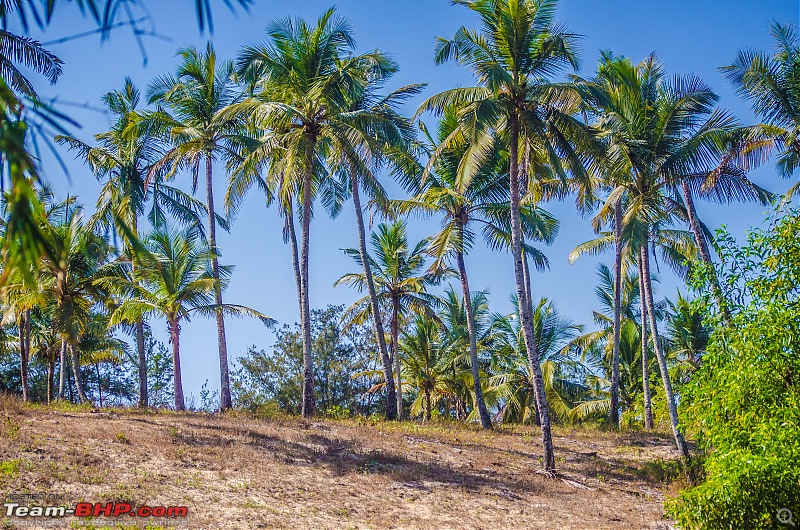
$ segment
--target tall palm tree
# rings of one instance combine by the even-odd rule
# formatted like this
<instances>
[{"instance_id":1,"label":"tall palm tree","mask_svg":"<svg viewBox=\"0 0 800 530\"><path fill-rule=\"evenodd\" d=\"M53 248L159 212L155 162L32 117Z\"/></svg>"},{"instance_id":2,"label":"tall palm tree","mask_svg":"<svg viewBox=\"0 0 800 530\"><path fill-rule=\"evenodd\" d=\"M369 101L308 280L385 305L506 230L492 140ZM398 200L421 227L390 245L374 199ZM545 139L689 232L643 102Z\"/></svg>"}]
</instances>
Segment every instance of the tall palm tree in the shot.
<instances>
[{"instance_id":1,"label":"tall palm tree","mask_svg":"<svg viewBox=\"0 0 800 530\"><path fill-rule=\"evenodd\" d=\"M431 238L430 250L436 259L432 267L438 267L443 260L450 256L456 263L462 288L463 300L471 300L471 294L464 256L471 248L475 237L473 224L482 223L484 236L493 244L498 232L502 232L502 217L508 217L508 189L505 175L500 169L499 153L486 162L485 169L468 181L458 178L459 167L463 162L469 147L462 133L456 142L451 140L447 149L442 149L434 170L424 181L422 191L407 201L398 201L399 209L404 212L416 212L426 215L440 214L443 218L441 230ZM484 400L479 371L474 309L471 304L465 304L471 369L477 408L483 429L492 429L491 418ZM450 136L457 133L457 118L455 109L445 109L437 131L438 142L428 135L432 150L437 150L439 143L447 141ZM428 129L421 125L426 135Z\"/></svg>"},{"instance_id":2,"label":"tall palm tree","mask_svg":"<svg viewBox=\"0 0 800 530\"><path fill-rule=\"evenodd\" d=\"M149 174L153 166L162 156L158 139L143 130L130 131L130 127L138 118L137 109L140 102L140 93L130 78L126 78L122 90L111 91L102 97L106 109L117 118L110 130L94 135L98 145L93 147L75 138L68 136L57 136L56 141L76 152L77 156L89 165L97 178L105 181L97 200L96 211L89 222L90 226L105 232L112 231L123 236L123 252L129 256L133 255L139 232L139 220L144 214L147 201L152 199L152 207L149 214L150 224L157 226L166 222L167 212L184 224L199 224L201 215L205 213L205 207L196 199L176 188L164 184L159 174L154 177ZM145 408L148 404L147 375L145 352L144 321L136 321L135 326L139 387L138 405ZM136 276L135 268L131 273Z\"/></svg>"},{"instance_id":3,"label":"tall palm tree","mask_svg":"<svg viewBox=\"0 0 800 530\"><path fill-rule=\"evenodd\" d=\"M230 114L250 116L259 123L259 128L271 132L265 140L284 149L281 164L282 186L300 196L301 238L299 266L304 365L303 416L311 417L315 408L308 274L310 225L314 198L317 193L323 192L323 200L337 201L336 187L330 183L330 147L340 148L351 143L349 137L363 138L360 127L371 120L363 112L350 112L354 102L359 101L369 83L369 76L385 76L390 63L381 52L356 55L352 27L331 8L323 14L313 26L302 20L285 19L271 24L268 30L269 42L244 48L237 61L241 75L254 89L254 96L230 109ZM357 151L359 140L351 148Z\"/></svg>"},{"instance_id":4,"label":"tall palm tree","mask_svg":"<svg viewBox=\"0 0 800 530\"><path fill-rule=\"evenodd\" d=\"M458 2L478 14L483 29L471 32L462 26L451 40L439 39L436 55L437 63L454 60L471 69L479 86L453 89L429 98L420 108L420 112L431 110L438 112L449 106L460 106L459 124L467 137L475 139L473 154L463 173L467 179L481 160L486 146L499 134L508 144L511 242L518 298L526 302L525 273L523 266L523 234L520 215L521 188L520 183L520 147L544 154L549 161L567 160L573 170L579 173L582 163L567 138L584 127L572 117L576 102L571 93L550 82L550 78L563 68L577 66L575 47L576 37L565 30L554 19L557 2L553 0L463 0ZM533 326L532 303L520 303L520 315L530 362L535 378L536 399L542 413L543 468L549 472L555 469L549 416Z\"/></svg>"},{"instance_id":5,"label":"tall palm tree","mask_svg":"<svg viewBox=\"0 0 800 530\"><path fill-rule=\"evenodd\" d=\"M213 47L209 42L204 52L191 47L179 51L181 62L175 74L157 77L148 88L149 101L158 105L158 111L144 113L140 125L158 132L172 145L153 170L168 168L168 176L185 166L192 172L194 189L204 161L206 203L209 223L208 237L212 252L211 260L213 279L220 280L216 227L221 218L216 215L213 186L213 164L215 160L229 158L244 135L244 123L241 117L224 114L220 112L238 101L241 94L234 78L234 64L230 61L218 61ZM221 404L223 410L231 408L230 381L226 337L223 311L219 310L216 316L220 370ZM223 307L221 284L219 280L215 286L215 302L218 307ZM227 223L223 221L223 228L227 228Z\"/></svg>"},{"instance_id":6,"label":"tall palm tree","mask_svg":"<svg viewBox=\"0 0 800 530\"><path fill-rule=\"evenodd\" d=\"M797 27L793 25L782 25L774 21L768 29L776 44L776 50L772 53L747 49L740 50L732 64L719 68L740 95L751 103L753 111L763 122L758 128L762 138L740 152L746 166L763 162L771 151L778 151L777 167L783 178L792 176L800 163L800 103L797 80L800 75L800 48L798 44ZM789 192L790 197L797 189L798 185L794 185Z\"/></svg>"},{"instance_id":7,"label":"tall palm tree","mask_svg":"<svg viewBox=\"0 0 800 530\"><path fill-rule=\"evenodd\" d=\"M630 60L606 54L602 60L599 83L586 83L604 117L600 126L612 147L607 152L607 164L619 178L597 214L596 219L607 219L621 199L623 206L623 237L637 254L643 283L643 293L649 318L651 336L663 383L673 432L677 447L686 456L688 450L678 425L677 407L670 380L664 351L655 320L655 307L650 270L650 244L654 237L667 233L667 227L676 217L685 219L685 208L671 195L676 183L703 168L705 150L718 134L727 132L730 122L724 114L710 112L717 96L696 77L675 77L669 81L665 79L662 65L653 54L636 66ZM665 255L674 266L678 263L678 254L697 253L696 247L677 253L670 251ZM724 300L719 300L720 307L725 307Z\"/></svg>"},{"instance_id":8,"label":"tall palm tree","mask_svg":"<svg viewBox=\"0 0 800 530\"><path fill-rule=\"evenodd\" d=\"M213 251L199 244L197 227L189 227L182 231L160 227L143 241L147 251L138 253L138 281L133 280L130 273L131 263L116 263L106 269L97 283L124 297L111 316L110 325L117 325L123 322L131 323L146 316L159 315L166 318L172 349L174 377L175 409L179 411L185 410L185 406L181 376L180 341L181 321L188 321L194 313L206 316L219 314L255 316L267 324L273 324L272 319L252 309L242 306L216 303L217 293L224 288L231 268L223 266L216 269L223 279L217 280L208 268L215 255Z\"/></svg>"},{"instance_id":9,"label":"tall palm tree","mask_svg":"<svg viewBox=\"0 0 800 530\"><path fill-rule=\"evenodd\" d=\"M324 170L315 175L319 182L327 209L336 216L341 200L341 192L331 194L327 189L348 188L352 194L357 223L360 251L366 256L366 231L364 227L361 190L373 199L373 204L384 210L388 202L385 191L376 174L386 161L392 161L389 153L406 151L413 134L409 121L399 114L399 106L403 101L421 90L421 85L408 85L383 96L379 92L398 69L397 64L378 50L362 58L361 73L357 73L357 64L350 67L353 75L362 77L363 87L346 95L344 110L351 118L340 121L338 134L329 135L323 140L328 144L326 158L331 171L330 177L339 177L335 186L330 186ZM269 194L273 194L274 178L255 178L268 162L272 167L267 170L278 175L277 190L283 193L282 201L288 239L294 243L293 217L286 214L291 210L292 196L285 188L287 172L291 174L291 168L281 163L287 148L276 149L270 123L256 120L255 128L263 129L260 140L245 154L232 179L225 202L236 208L248 189L257 181ZM362 259L373 309L373 322L387 382L387 419L394 419L395 391L381 317L368 260ZM298 273L298 290L300 291L300 277ZM301 292L300 309L303 305Z\"/></svg>"},{"instance_id":10,"label":"tall palm tree","mask_svg":"<svg viewBox=\"0 0 800 530\"><path fill-rule=\"evenodd\" d=\"M421 312L430 311L431 306L436 303L436 298L426 292L428 287L438 284L443 278L454 275L454 270L445 267L425 270L428 240L422 240L412 248L408 242L405 222L398 221L391 224L380 224L371 238L372 255L367 255L375 283L378 299L390 307L390 349L395 367L396 385L396 406L398 419L402 419L403 413L401 374L401 364L399 346L399 330L402 318L411 309ZM369 294L353 304L347 311L347 318L357 323L364 322L371 316L372 306ZM337 280L334 285L345 284L353 286L362 292L366 287L366 277L363 272L346 274ZM345 249L346 254L350 256L363 268L360 249Z\"/></svg>"}]
</instances>

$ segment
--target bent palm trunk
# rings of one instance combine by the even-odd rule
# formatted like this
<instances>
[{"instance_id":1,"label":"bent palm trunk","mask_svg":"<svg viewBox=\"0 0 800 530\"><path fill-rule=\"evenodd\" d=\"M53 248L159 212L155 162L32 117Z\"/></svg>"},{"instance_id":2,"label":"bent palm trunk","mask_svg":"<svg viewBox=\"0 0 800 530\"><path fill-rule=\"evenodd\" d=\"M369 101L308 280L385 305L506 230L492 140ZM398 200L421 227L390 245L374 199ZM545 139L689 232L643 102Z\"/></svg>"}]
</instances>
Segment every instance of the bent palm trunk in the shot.
<instances>
[{"instance_id":1,"label":"bent palm trunk","mask_svg":"<svg viewBox=\"0 0 800 530\"><path fill-rule=\"evenodd\" d=\"M727 327L733 327L732 319L727 302L720 286L711 257L707 242L700 225L693 199L691 190L685 179L681 184L686 204L689 224L695 238L701 258L704 263L710 272L711 289L721 315Z\"/></svg>"},{"instance_id":2,"label":"bent palm trunk","mask_svg":"<svg viewBox=\"0 0 800 530\"><path fill-rule=\"evenodd\" d=\"M654 316L655 312L652 290L652 284L649 266L649 254L647 244L644 244L640 250L645 289L645 295L648 312L653 318L649 319L655 354L658 362L661 375L670 418L670 422L676 445L678 449L684 457L689 457L688 448L679 427L677 409L675 398L670 380L665 356L659 340L658 332Z\"/></svg>"},{"instance_id":3,"label":"bent palm trunk","mask_svg":"<svg viewBox=\"0 0 800 530\"><path fill-rule=\"evenodd\" d=\"M620 198L614 206L615 222L614 230L615 246L614 285L614 310L613 333L612 370L610 405L610 423L612 428L617 429L619 425L619 410L620 346L622 272L622 205Z\"/></svg>"},{"instance_id":4,"label":"bent palm trunk","mask_svg":"<svg viewBox=\"0 0 800 530\"><path fill-rule=\"evenodd\" d=\"M529 360L534 378L534 391L540 415L541 423L543 454L543 466L546 471L555 471L555 464L549 414L539 357L535 342L532 308L529 303L520 303L520 319ZM526 300L525 284L522 255L522 231L520 211L520 188L518 175L519 139L520 138L518 116L512 115L509 120L510 138L510 167L511 237L516 286L518 299L522 301Z\"/></svg>"},{"instance_id":5,"label":"bent palm trunk","mask_svg":"<svg viewBox=\"0 0 800 530\"><path fill-rule=\"evenodd\" d=\"M172 347L172 353L174 380L174 389L175 411L185 411L185 404L182 383L180 360L180 346L179 339L180 329L179 320L168 322L170 336L170 340Z\"/></svg>"},{"instance_id":6,"label":"bent palm trunk","mask_svg":"<svg viewBox=\"0 0 800 530\"><path fill-rule=\"evenodd\" d=\"M396 395L391 363L387 348L378 299L374 283L366 247L366 236L361 206L358 179L353 171L351 177L352 191L358 231L360 257L363 264L373 318L373 325L378 342L385 382L387 391L386 396L386 420L392 420L397 417L396 409L393 405L396 401Z\"/></svg>"},{"instance_id":7,"label":"bent palm trunk","mask_svg":"<svg viewBox=\"0 0 800 530\"><path fill-rule=\"evenodd\" d=\"M212 251L212 273L215 280L215 303L218 307L222 307L222 293L219 274L218 251L216 240L216 224L213 193L212 174L212 158L207 154L206 159L206 190L209 220L209 241ZM230 409L232 405L231 400L230 383L224 315L221 309L217 309L216 316L221 385L220 394L220 404L221 410Z\"/></svg>"},{"instance_id":8,"label":"bent palm trunk","mask_svg":"<svg viewBox=\"0 0 800 530\"><path fill-rule=\"evenodd\" d=\"M465 266L463 253L458 249L455 253L461 280L465 307L466 311L469 340L471 369L475 394L476 406L480 416L481 424L484 429L492 429L492 425L491 418L486 407L480 379L480 374L477 351L477 344L474 315L467 274Z\"/></svg>"},{"instance_id":9,"label":"bent palm trunk","mask_svg":"<svg viewBox=\"0 0 800 530\"><path fill-rule=\"evenodd\" d=\"M649 430L653 428L652 400L651 396L649 376L649 357L647 345L647 324L648 318L646 301L644 293L645 289L644 284L644 274L642 270L642 262L640 257L637 261L639 269L640 297L641 309L641 346L642 368L643 399L644 403L644 417L645 429Z\"/></svg>"}]
</instances>

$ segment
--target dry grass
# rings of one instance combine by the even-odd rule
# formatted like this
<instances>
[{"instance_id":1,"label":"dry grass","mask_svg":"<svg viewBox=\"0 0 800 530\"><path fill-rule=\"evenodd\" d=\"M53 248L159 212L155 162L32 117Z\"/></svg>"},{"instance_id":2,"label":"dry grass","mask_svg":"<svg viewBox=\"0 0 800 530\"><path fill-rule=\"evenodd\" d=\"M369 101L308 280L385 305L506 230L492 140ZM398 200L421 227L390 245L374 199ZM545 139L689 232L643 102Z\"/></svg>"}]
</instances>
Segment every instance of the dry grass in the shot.
<instances>
[{"instance_id":1,"label":"dry grass","mask_svg":"<svg viewBox=\"0 0 800 530\"><path fill-rule=\"evenodd\" d=\"M20 402L5 398L0 399L0 492L62 493L73 502L128 501L138 504L189 505L188 528L197 529L291 528L338 529L392 528L397 529L495 528L628 529L670 529L661 506L664 496L676 489L674 456L668 436L653 433L620 435L596 430L560 428L554 433L559 476L553 479L537 473L540 459L537 430L528 428L501 428L491 433L457 424L388 423L351 420L304 421L296 418L256 419L240 415L181 414L127 411L93 412L80 408L53 409L21 406ZM114 521L93 521L98 528ZM72 528L87 524L75 519ZM15 521L4 521L12 529Z\"/></svg>"}]
</instances>

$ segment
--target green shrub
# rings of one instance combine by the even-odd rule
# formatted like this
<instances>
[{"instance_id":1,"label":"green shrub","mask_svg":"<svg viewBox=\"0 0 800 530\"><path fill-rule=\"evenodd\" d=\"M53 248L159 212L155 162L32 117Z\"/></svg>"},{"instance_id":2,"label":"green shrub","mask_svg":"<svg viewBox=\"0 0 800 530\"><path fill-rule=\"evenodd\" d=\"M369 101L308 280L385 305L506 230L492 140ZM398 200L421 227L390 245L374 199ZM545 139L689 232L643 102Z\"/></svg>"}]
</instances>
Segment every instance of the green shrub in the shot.
<instances>
[{"instance_id":1,"label":"green shrub","mask_svg":"<svg viewBox=\"0 0 800 530\"><path fill-rule=\"evenodd\" d=\"M747 300L738 308L734 331L718 327L703 363L682 393L684 420L688 430L696 434L700 446L706 453L704 482L681 493L678 498L668 503L668 511L686 529L748 529L789 528L778 520L777 514L780 509L791 509L796 519L800 514L800 341L800 304L797 287L800 283L800 217L795 210L772 222L769 230L752 232L745 247L737 248L722 234L722 256L736 265L719 275L732 300Z\"/></svg>"}]
</instances>

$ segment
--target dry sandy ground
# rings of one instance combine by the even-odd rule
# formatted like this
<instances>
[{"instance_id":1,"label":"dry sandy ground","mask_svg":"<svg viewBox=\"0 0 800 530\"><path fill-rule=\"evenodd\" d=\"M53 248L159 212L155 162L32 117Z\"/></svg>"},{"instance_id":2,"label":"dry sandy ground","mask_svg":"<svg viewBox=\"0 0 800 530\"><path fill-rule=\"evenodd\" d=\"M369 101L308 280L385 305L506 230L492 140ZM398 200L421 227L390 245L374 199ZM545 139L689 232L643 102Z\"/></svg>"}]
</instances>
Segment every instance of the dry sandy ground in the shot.
<instances>
[{"instance_id":1,"label":"dry sandy ground","mask_svg":"<svg viewBox=\"0 0 800 530\"><path fill-rule=\"evenodd\" d=\"M15 400L0 399L0 493L59 493L69 503L125 501L140 505L188 505L190 514L186 520L154 521L151 528L226 529L284 528L289 529L498 529L670 529L661 502L681 485L672 481L676 467L668 436L658 434L616 435L595 430L558 428L555 435L558 476L548 477L538 473L540 454L537 430L528 428L502 428L490 433L455 424L387 423L349 420L252 419L246 416L115 411L92 412L23 408ZM60 519L47 526L13 517L4 519L2 528L132 528L130 519Z\"/></svg>"}]
</instances>

